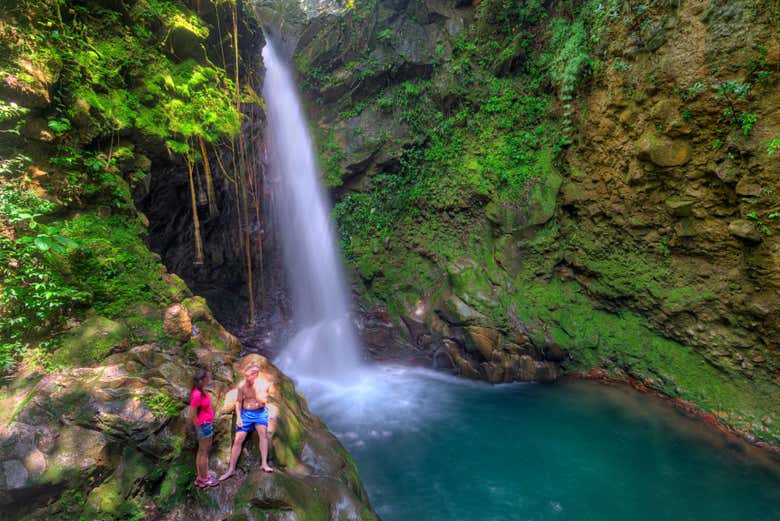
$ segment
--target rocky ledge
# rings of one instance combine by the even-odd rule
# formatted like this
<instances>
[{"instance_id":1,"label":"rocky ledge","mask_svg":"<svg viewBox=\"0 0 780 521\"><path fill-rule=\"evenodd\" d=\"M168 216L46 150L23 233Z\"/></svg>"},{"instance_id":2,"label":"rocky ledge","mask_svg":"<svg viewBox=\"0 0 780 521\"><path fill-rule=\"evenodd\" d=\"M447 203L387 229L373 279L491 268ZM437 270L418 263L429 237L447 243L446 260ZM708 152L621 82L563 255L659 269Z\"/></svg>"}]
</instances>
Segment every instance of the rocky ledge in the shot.
<instances>
[{"instance_id":1,"label":"rocky ledge","mask_svg":"<svg viewBox=\"0 0 780 521\"><path fill-rule=\"evenodd\" d=\"M263 357L254 354L240 357L240 343L213 318L203 298L191 297L164 310L147 309L147 313L162 318L161 334L152 342L123 349L98 364L46 373L29 369L0 389L0 499L5 519L20 520L54 519L267 520L375 520L351 458L321 421L311 413L289 379ZM210 389L216 414L211 469L220 470L226 468L232 437L234 395L229 391L245 363L260 364L265 377L275 382L272 399L278 421L270 456L278 471L269 475L259 471L255 436L245 445L238 475L217 488L202 490L194 488L194 443L186 419L191 377L197 365L209 368L215 377ZM78 348L78 344L100 343L109 339L120 347L124 325L95 317L78 326L61 349Z\"/></svg>"}]
</instances>

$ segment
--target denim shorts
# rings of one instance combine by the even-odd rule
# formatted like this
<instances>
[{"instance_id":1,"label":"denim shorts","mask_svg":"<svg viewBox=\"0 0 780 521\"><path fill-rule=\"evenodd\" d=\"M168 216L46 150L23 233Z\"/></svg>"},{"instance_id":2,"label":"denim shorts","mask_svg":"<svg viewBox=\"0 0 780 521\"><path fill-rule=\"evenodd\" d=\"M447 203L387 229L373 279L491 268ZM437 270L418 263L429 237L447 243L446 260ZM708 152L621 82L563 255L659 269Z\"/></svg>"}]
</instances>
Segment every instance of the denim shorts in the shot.
<instances>
[{"instance_id":1,"label":"denim shorts","mask_svg":"<svg viewBox=\"0 0 780 521\"><path fill-rule=\"evenodd\" d=\"M203 440L211 438L213 435L213 423L205 423L197 427L196 431L196 435L198 440Z\"/></svg>"}]
</instances>

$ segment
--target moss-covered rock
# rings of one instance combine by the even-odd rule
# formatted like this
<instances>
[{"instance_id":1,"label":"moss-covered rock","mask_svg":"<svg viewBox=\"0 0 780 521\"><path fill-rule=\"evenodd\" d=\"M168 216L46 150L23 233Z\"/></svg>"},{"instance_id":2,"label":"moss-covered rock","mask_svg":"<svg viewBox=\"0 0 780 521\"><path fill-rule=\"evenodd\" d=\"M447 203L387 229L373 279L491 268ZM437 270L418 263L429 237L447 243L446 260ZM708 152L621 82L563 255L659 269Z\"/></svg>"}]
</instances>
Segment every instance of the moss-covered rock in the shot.
<instances>
[{"instance_id":1,"label":"moss-covered rock","mask_svg":"<svg viewBox=\"0 0 780 521\"><path fill-rule=\"evenodd\" d=\"M82 515L118 519L131 517L153 502L161 511L175 507L188 509L201 519L223 519L226 511L234 510L237 516L246 511L291 510L302 520L328 520L331 512L349 512L353 519L374 519L351 459L322 422L310 414L289 379L258 354L239 359L237 349L221 350L208 345L195 348L192 357L186 357L180 341L137 346L115 354L93 367L68 369L45 377L32 388L18 386L9 390L8 403L16 403L16 410L0 434L0 502L18 519L38 519L42 516ZM186 405L196 364L210 369L215 378L209 390L215 409L215 449L212 455L212 467L226 468L232 442L235 391L233 387L249 362L261 367L265 379L274 382L270 404L274 435L271 457L278 471L270 476L259 469L255 447L241 463L242 473L231 481L236 484L215 502L199 500L190 486L193 475L192 452L195 442L186 419ZM209 308L194 298L188 302L197 317L211 317ZM46 499L65 493L69 499L46 505ZM70 497L67 490L79 490L78 496Z\"/></svg>"},{"instance_id":2,"label":"moss-covered rock","mask_svg":"<svg viewBox=\"0 0 780 521\"><path fill-rule=\"evenodd\" d=\"M130 336L127 328L121 324L103 317L92 317L70 332L62 341L62 346L52 355L52 360L56 365L65 366L77 366L98 365L111 353L129 347Z\"/></svg>"}]
</instances>

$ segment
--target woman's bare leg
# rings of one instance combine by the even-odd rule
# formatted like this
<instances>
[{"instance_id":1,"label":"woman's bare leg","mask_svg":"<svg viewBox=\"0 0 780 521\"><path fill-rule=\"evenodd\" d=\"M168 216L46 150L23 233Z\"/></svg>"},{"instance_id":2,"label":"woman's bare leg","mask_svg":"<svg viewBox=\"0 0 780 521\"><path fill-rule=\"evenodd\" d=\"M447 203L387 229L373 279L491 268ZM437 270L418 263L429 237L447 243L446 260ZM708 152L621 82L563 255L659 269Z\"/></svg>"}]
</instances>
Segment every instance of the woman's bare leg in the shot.
<instances>
[{"instance_id":1,"label":"woman's bare leg","mask_svg":"<svg viewBox=\"0 0 780 521\"><path fill-rule=\"evenodd\" d=\"M208 479L208 462L209 450L213 440L209 438L198 440L198 449L196 457L196 467L198 479L204 480Z\"/></svg>"}]
</instances>

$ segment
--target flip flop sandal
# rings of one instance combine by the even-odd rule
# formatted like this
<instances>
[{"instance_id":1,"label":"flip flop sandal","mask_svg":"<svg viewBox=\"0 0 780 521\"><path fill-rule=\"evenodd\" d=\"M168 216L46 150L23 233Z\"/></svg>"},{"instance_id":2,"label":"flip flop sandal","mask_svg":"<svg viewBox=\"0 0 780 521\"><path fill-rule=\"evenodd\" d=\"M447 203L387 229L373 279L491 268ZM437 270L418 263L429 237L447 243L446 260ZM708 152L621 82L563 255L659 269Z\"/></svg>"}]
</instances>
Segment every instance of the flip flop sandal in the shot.
<instances>
[{"instance_id":1,"label":"flip flop sandal","mask_svg":"<svg viewBox=\"0 0 780 521\"><path fill-rule=\"evenodd\" d=\"M208 486L206 482L198 478L194 481L194 485L197 487L202 489L207 487Z\"/></svg>"},{"instance_id":2,"label":"flip flop sandal","mask_svg":"<svg viewBox=\"0 0 780 521\"><path fill-rule=\"evenodd\" d=\"M205 482L203 482L206 486L211 487L215 487L219 485L220 483L217 479L211 476L209 476Z\"/></svg>"}]
</instances>

